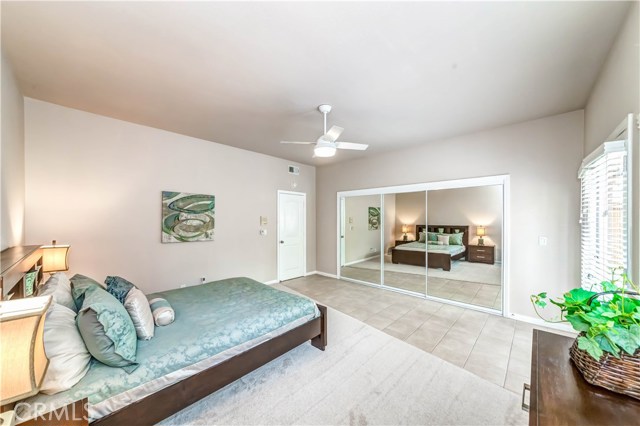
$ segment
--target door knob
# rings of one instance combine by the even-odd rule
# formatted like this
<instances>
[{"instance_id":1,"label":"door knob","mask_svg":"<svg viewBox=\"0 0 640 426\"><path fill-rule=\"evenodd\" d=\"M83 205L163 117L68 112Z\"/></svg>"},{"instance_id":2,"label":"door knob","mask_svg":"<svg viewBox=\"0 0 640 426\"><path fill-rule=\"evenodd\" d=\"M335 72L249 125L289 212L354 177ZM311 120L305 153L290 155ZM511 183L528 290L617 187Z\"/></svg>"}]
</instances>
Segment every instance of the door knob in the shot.
<instances>
[{"instance_id":1,"label":"door knob","mask_svg":"<svg viewBox=\"0 0 640 426\"><path fill-rule=\"evenodd\" d=\"M284 244L284 241L282 240L280 240L280 244Z\"/></svg>"}]
</instances>

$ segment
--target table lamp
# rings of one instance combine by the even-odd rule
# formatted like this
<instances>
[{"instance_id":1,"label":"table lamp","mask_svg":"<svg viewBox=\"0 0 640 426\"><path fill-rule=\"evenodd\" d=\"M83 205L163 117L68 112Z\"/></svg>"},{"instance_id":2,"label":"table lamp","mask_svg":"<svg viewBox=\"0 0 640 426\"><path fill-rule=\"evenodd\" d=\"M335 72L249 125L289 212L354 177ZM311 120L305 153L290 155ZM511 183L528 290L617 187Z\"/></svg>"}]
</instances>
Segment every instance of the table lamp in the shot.
<instances>
[{"instance_id":1,"label":"table lamp","mask_svg":"<svg viewBox=\"0 0 640 426\"><path fill-rule=\"evenodd\" d=\"M403 241L407 241L407 234L409 231L409 226L407 225L402 225L402 231L404 235L403 236Z\"/></svg>"},{"instance_id":2,"label":"table lamp","mask_svg":"<svg viewBox=\"0 0 640 426\"><path fill-rule=\"evenodd\" d=\"M478 245L483 246L484 244L484 240L483 238L486 234L486 227L482 226L477 226L477 233L476 233L479 238L478 239Z\"/></svg>"},{"instance_id":3,"label":"table lamp","mask_svg":"<svg viewBox=\"0 0 640 426\"><path fill-rule=\"evenodd\" d=\"M51 302L51 296L42 296L0 302L0 378L0 405L10 404L36 394L41 385L49 364L45 353L43 336L44 330L45 315ZM0 415L0 425L5 426L13 426L15 422L15 413L12 409Z\"/></svg>"},{"instance_id":4,"label":"table lamp","mask_svg":"<svg viewBox=\"0 0 640 426\"><path fill-rule=\"evenodd\" d=\"M47 272L51 273L61 271L68 271L68 253L70 246L68 245L57 245L55 240L53 240L51 245L42 246L43 252L43 272Z\"/></svg>"}]
</instances>

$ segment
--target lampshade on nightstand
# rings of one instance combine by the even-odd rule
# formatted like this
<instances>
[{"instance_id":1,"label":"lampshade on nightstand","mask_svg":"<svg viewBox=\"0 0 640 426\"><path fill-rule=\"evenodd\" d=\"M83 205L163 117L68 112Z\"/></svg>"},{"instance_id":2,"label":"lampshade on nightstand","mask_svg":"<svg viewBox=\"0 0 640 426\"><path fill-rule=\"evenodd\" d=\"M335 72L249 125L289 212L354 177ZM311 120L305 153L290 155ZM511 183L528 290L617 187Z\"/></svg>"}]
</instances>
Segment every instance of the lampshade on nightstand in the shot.
<instances>
[{"instance_id":1,"label":"lampshade on nightstand","mask_svg":"<svg viewBox=\"0 0 640 426\"><path fill-rule=\"evenodd\" d=\"M49 272L49 273L68 270L68 253L70 246L68 245L57 245L55 240L53 240L51 245L42 246L43 252L43 272Z\"/></svg>"},{"instance_id":2,"label":"lampshade on nightstand","mask_svg":"<svg viewBox=\"0 0 640 426\"><path fill-rule=\"evenodd\" d=\"M44 330L45 314L51 303L51 296L42 296L22 299L2 301L0 305L0 369L1 373L0 384L0 404L4 405L24 399L37 393L41 385L49 364L45 353L43 336ZM7 418L10 425L12 413L6 411L3 415L3 420Z\"/></svg>"},{"instance_id":3,"label":"lampshade on nightstand","mask_svg":"<svg viewBox=\"0 0 640 426\"><path fill-rule=\"evenodd\" d=\"M482 246L483 244L484 246L484 240L483 238L486 234L486 227L482 226L477 226L476 234L479 238L478 241L478 245Z\"/></svg>"},{"instance_id":4,"label":"lampshade on nightstand","mask_svg":"<svg viewBox=\"0 0 640 426\"><path fill-rule=\"evenodd\" d=\"M402 225L403 241L407 241L407 234L409 231L409 226L407 225Z\"/></svg>"}]
</instances>

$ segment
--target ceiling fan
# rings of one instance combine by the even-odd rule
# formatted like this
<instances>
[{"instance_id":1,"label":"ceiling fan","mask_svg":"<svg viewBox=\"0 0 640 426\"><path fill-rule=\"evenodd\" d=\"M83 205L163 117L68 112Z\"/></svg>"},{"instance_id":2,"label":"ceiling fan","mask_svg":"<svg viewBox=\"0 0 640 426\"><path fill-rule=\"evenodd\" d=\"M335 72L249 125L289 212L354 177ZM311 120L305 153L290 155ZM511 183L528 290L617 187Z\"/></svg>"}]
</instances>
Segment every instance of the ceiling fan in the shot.
<instances>
[{"instance_id":1,"label":"ceiling fan","mask_svg":"<svg viewBox=\"0 0 640 426\"><path fill-rule=\"evenodd\" d=\"M338 126L332 126L327 132L327 115L332 109L331 105L322 104L317 108L324 116L324 134L318 138L316 142L282 141L283 144L288 144L315 145L314 152L314 157L331 157L335 155L337 149L360 150L366 150L369 146L365 144L346 142L338 142L337 140L344 129Z\"/></svg>"}]
</instances>

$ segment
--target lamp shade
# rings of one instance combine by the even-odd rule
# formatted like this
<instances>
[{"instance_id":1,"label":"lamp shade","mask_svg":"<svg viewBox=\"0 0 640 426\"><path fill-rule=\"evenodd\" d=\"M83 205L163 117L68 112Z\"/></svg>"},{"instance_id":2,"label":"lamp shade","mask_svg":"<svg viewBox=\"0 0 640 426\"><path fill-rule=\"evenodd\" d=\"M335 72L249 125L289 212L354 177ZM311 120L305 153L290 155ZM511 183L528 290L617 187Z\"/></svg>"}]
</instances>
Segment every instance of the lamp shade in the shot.
<instances>
[{"instance_id":1,"label":"lamp shade","mask_svg":"<svg viewBox=\"0 0 640 426\"><path fill-rule=\"evenodd\" d=\"M0 380L0 401L2 405L17 401L36 394L41 385L49 363L45 353L43 336L44 330L45 314L51 302L51 296L37 297L4 301L0 305L0 337L2 341L0 348L0 367L2 372Z\"/></svg>"},{"instance_id":2,"label":"lamp shade","mask_svg":"<svg viewBox=\"0 0 640 426\"><path fill-rule=\"evenodd\" d=\"M402 225L402 232L404 233L408 233L409 231L409 226L407 225Z\"/></svg>"},{"instance_id":3,"label":"lamp shade","mask_svg":"<svg viewBox=\"0 0 640 426\"><path fill-rule=\"evenodd\" d=\"M55 239L51 245L42 246L43 252L43 272L49 272L66 271L69 269L67 259L70 246L68 245L57 245Z\"/></svg>"},{"instance_id":4,"label":"lamp shade","mask_svg":"<svg viewBox=\"0 0 640 426\"><path fill-rule=\"evenodd\" d=\"M482 226L477 226L477 236L482 237L486 235L486 227Z\"/></svg>"}]
</instances>

